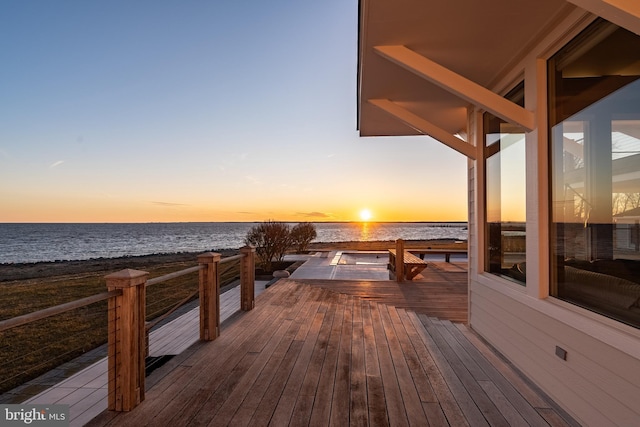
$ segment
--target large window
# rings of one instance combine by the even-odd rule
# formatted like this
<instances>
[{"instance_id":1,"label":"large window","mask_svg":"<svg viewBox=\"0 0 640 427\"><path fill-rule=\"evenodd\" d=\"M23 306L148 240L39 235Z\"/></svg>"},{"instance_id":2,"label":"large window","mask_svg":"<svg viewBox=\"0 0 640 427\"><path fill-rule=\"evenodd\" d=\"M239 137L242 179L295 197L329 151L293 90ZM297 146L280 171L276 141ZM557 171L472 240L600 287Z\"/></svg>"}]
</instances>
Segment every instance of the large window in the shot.
<instances>
[{"instance_id":1,"label":"large window","mask_svg":"<svg viewBox=\"0 0 640 427\"><path fill-rule=\"evenodd\" d=\"M485 167L486 208L485 251L485 271L507 278L521 284L526 283L525 253L526 241L526 207L525 132L521 127L508 123L489 113L484 113ZM524 83L521 83L505 97L520 106L524 106Z\"/></svg>"},{"instance_id":2,"label":"large window","mask_svg":"<svg viewBox=\"0 0 640 427\"><path fill-rule=\"evenodd\" d=\"M640 328L640 79L640 37L603 20L598 20L549 60L549 96L551 187L551 295Z\"/></svg>"}]
</instances>

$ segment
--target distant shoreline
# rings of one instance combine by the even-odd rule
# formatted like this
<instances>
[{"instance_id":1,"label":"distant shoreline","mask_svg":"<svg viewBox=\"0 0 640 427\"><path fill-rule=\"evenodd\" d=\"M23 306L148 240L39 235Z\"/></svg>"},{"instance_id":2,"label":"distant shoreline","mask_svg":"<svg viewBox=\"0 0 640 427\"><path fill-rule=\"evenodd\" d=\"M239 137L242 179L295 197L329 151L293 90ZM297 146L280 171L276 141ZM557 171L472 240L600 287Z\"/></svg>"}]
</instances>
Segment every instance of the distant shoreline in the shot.
<instances>
[{"instance_id":1,"label":"distant shoreline","mask_svg":"<svg viewBox=\"0 0 640 427\"><path fill-rule=\"evenodd\" d=\"M6 263L0 264L0 282L36 279L73 274L104 272L105 275L115 271L127 268L143 270L148 267L162 264L195 263L197 255L205 251L193 252L164 253L106 258L96 258L84 260L72 260L44 261L28 263ZM395 246L395 241L350 241L348 242L314 242L308 246L309 251L335 250L386 250ZM466 247L466 241L458 241L450 239L434 239L432 240L406 240L404 245L408 248L443 247ZM211 251L220 253L223 257L237 254L239 249L217 249Z\"/></svg>"},{"instance_id":2,"label":"distant shoreline","mask_svg":"<svg viewBox=\"0 0 640 427\"><path fill-rule=\"evenodd\" d=\"M179 221L175 222L0 222L0 225L5 224L50 224L54 225L59 224L87 224L92 225L99 224L213 224L217 223L236 224L257 224L265 222L263 221ZM289 224L293 224L297 223L306 222L321 224L344 224L359 223L382 224L461 224L459 225L468 224L468 221L381 221L376 221L372 220L366 221L357 220L347 221L349 220L339 221L276 221Z\"/></svg>"}]
</instances>

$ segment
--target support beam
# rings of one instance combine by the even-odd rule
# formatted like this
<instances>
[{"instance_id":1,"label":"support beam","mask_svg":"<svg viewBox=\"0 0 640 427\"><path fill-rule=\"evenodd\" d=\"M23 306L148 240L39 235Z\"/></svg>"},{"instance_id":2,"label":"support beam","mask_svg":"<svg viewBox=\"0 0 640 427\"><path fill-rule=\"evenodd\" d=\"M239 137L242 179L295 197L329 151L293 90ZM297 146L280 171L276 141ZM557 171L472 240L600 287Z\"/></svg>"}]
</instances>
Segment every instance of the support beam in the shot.
<instances>
[{"instance_id":1,"label":"support beam","mask_svg":"<svg viewBox=\"0 0 640 427\"><path fill-rule=\"evenodd\" d=\"M386 99L370 99L368 102L390 114L409 126L424 134L428 135L464 155L472 159L476 160L476 150L474 146L459 139L443 129L411 112L390 100Z\"/></svg>"},{"instance_id":2,"label":"support beam","mask_svg":"<svg viewBox=\"0 0 640 427\"><path fill-rule=\"evenodd\" d=\"M533 113L506 99L478 84L452 71L401 45L392 46L377 46L373 48L381 56L455 95L473 104L477 105L508 122L521 126L531 132L535 127L535 117Z\"/></svg>"},{"instance_id":3,"label":"support beam","mask_svg":"<svg viewBox=\"0 0 640 427\"><path fill-rule=\"evenodd\" d=\"M571 3L579 7L605 19L628 30L640 35L640 3L636 0L567 0Z\"/></svg>"}]
</instances>

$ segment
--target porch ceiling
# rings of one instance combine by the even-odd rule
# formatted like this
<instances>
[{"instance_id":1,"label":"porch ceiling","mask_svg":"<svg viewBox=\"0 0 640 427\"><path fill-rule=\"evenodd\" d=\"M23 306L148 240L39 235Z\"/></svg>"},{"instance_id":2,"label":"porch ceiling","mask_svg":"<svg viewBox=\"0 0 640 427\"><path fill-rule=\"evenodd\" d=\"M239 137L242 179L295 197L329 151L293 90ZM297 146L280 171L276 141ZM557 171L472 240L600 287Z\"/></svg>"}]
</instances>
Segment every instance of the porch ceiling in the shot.
<instances>
[{"instance_id":1,"label":"porch ceiling","mask_svg":"<svg viewBox=\"0 0 640 427\"><path fill-rule=\"evenodd\" d=\"M532 42L546 32L548 26L555 18L575 8L564 0L487 0L429 1L407 0L360 0L360 6L358 92L360 136L415 135L422 133L370 102L377 99L388 99L412 113L425 119L451 134L466 129L466 109L468 102L391 61L376 51L375 46L403 46L469 80L489 89L518 60Z\"/></svg>"}]
</instances>

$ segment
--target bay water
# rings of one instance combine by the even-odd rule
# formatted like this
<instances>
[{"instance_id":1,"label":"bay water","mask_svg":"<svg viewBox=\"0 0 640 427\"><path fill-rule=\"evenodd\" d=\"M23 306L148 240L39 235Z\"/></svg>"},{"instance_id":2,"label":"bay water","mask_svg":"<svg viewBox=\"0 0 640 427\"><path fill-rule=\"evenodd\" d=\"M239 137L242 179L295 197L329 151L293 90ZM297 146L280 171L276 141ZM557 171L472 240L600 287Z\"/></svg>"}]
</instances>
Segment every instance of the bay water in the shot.
<instances>
[{"instance_id":1,"label":"bay water","mask_svg":"<svg viewBox=\"0 0 640 427\"><path fill-rule=\"evenodd\" d=\"M159 253L194 252L239 248L245 245L244 240L248 230L260 223L236 222L209 222L205 223L12 223L0 223L0 263L20 263L63 260L79 260L143 255ZM467 240L467 223L459 222L435 223L431 222L403 223L348 222L338 223L314 223L318 235L314 242L375 241L393 241L397 239L416 240L448 239Z\"/></svg>"}]
</instances>

